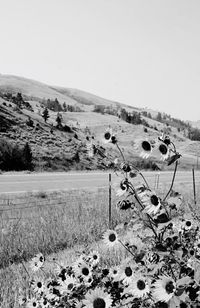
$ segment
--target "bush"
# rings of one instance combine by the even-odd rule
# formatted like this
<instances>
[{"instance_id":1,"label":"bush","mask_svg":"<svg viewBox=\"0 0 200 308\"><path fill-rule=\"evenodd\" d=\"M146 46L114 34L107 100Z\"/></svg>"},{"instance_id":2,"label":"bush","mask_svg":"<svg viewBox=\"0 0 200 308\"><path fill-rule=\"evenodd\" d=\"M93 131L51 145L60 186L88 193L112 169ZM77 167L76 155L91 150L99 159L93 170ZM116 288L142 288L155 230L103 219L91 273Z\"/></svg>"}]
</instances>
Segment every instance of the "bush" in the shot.
<instances>
[{"instance_id":1,"label":"bush","mask_svg":"<svg viewBox=\"0 0 200 308\"><path fill-rule=\"evenodd\" d=\"M26 143L24 147L19 147L17 144L13 145L5 140L4 139L0 141L0 169L5 171L9 171L16 170L14 171L27 170L33 170L32 154L31 149L28 143Z\"/></svg>"},{"instance_id":2,"label":"bush","mask_svg":"<svg viewBox=\"0 0 200 308\"><path fill-rule=\"evenodd\" d=\"M31 127L34 127L34 123L32 119L31 120L30 116L26 122L27 125Z\"/></svg>"},{"instance_id":3,"label":"bush","mask_svg":"<svg viewBox=\"0 0 200 308\"><path fill-rule=\"evenodd\" d=\"M65 132L72 133L73 131L70 126L66 125L65 124L62 128L63 131Z\"/></svg>"}]
</instances>

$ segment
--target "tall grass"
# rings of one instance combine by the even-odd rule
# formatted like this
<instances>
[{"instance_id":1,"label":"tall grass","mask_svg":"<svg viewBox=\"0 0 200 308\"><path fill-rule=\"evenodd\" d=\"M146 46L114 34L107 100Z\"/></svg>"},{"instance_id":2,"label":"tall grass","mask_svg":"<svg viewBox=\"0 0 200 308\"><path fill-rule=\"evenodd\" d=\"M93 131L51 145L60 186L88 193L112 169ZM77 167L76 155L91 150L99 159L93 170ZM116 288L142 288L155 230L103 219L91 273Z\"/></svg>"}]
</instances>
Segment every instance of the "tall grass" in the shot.
<instances>
[{"instance_id":1,"label":"tall grass","mask_svg":"<svg viewBox=\"0 0 200 308\"><path fill-rule=\"evenodd\" d=\"M95 191L74 190L69 192L64 192L48 194L43 192L33 195L26 195L21 197L7 198L1 199L0 204L0 267L5 267L12 263L30 259L34 254L40 251L46 255L67 248L72 247L76 244L88 244L98 240L102 234L108 227L108 192L104 189L100 189ZM115 198L112 199L112 220L114 225L125 220L127 214L120 214L116 211L115 204Z\"/></svg>"}]
</instances>

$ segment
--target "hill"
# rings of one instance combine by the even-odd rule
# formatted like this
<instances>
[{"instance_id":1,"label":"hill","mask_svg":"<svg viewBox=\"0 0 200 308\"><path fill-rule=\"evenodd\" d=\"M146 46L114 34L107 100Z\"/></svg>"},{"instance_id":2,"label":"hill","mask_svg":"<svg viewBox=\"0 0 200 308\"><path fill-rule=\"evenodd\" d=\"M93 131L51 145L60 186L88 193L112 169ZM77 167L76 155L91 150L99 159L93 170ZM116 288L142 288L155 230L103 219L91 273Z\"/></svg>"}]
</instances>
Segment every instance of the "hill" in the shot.
<instances>
[{"instance_id":1,"label":"hill","mask_svg":"<svg viewBox=\"0 0 200 308\"><path fill-rule=\"evenodd\" d=\"M105 169L110 167L109 160L100 156L93 158L88 157L86 144L88 139L92 138L94 143L101 145L103 133L107 127L112 127L113 131L117 134L120 144L127 158L138 163L143 163L143 167L150 167L139 159L139 152L138 145L141 140L151 139L154 140L166 129L170 132L171 137L177 146L178 151L182 153L181 164L181 168L189 168L198 162L197 154L200 149L200 145L199 141L193 141L188 138L188 133L191 128L188 124L180 120L171 118L170 115L164 114L148 109L140 109L136 107L127 106L113 101L107 100L86 92L74 89L49 86L39 82L20 77L4 75L0 75L0 138L6 140L13 144L20 146L24 146L27 141L30 145L33 153L34 162L36 170L52 170L87 169L91 170L96 169ZM118 155L112 144L103 144L103 147L111 158L111 163ZM159 157L153 157L151 162L155 162L161 169L165 168L164 164L160 162ZM41 115L46 107L48 107L49 117L46 123ZM58 113L62 118L62 123L60 127L56 121ZM33 123L32 127L30 124L30 119Z\"/></svg>"}]
</instances>

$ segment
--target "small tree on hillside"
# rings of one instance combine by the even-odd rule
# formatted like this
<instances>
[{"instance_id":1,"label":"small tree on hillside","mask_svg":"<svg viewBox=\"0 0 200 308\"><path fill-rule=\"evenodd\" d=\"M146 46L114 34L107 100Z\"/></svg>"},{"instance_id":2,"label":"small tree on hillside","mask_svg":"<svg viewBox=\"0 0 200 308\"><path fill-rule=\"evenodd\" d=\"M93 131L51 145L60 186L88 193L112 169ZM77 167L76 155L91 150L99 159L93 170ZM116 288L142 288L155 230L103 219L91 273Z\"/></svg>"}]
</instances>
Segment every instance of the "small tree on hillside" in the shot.
<instances>
[{"instance_id":1,"label":"small tree on hillside","mask_svg":"<svg viewBox=\"0 0 200 308\"><path fill-rule=\"evenodd\" d=\"M59 113L57 113L56 122L57 122L57 126L58 128L62 126L62 115Z\"/></svg>"},{"instance_id":2,"label":"small tree on hillside","mask_svg":"<svg viewBox=\"0 0 200 308\"><path fill-rule=\"evenodd\" d=\"M67 106L65 101L63 104L63 108L64 112L67 112Z\"/></svg>"},{"instance_id":3,"label":"small tree on hillside","mask_svg":"<svg viewBox=\"0 0 200 308\"><path fill-rule=\"evenodd\" d=\"M22 108L23 103L24 103L22 95L19 91L16 96L13 96L12 100L14 104L16 104L18 108Z\"/></svg>"},{"instance_id":4,"label":"small tree on hillside","mask_svg":"<svg viewBox=\"0 0 200 308\"><path fill-rule=\"evenodd\" d=\"M42 115L42 116L44 119L44 120L46 124L48 117L49 119L49 112L47 107L46 107L43 112Z\"/></svg>"}]
</instances>

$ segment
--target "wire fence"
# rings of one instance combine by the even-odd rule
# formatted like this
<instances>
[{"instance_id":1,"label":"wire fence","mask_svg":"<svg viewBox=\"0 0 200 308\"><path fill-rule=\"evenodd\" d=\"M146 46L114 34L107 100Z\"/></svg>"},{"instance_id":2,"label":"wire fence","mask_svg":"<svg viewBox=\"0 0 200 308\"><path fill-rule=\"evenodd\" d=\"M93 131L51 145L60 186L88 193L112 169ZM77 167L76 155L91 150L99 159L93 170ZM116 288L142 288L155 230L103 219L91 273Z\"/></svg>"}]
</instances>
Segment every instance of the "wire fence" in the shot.
<instances>
[{"instance_id":1,"label":"wire fence","mask_svg":"<svg viewBox=\"0 0 200 308\"><path fill-rule=\"evenodd\" d=\"M19 219L19 217L25 219L32 217L37 213L38 217L41 216L41 212L52 209L61 208L68 208L72 205L76 204L75 200L77 195L78 195L82 192L74 189L70 191L63 191L47 192L43 191L35 193L30 193L19 195L0 195L0 219ZM111 225L112 217L112 213L111 209L113 200L112 191L112 178L110 173L108 176L108 185L97 189L89 193L90 195L93 194L95 198L99 199L99 197L104 191L104 196L108 196L106 200L108 211L108 216L109 226ZM192 169L191 176L190 180L178 183L183 189L184 185L192 185L194 201L196 205L196 203L198 190L199 178L196 181L195 171L196 170ZM167 186L162 182L162 178L160 172L156 172L154 176L151 180L152 188L157 191L163 186ZM88 204L90 201L88 197ZM78 207L81 207L80 203ZM175 182L176 185L176 179Z\"/></svg>"}]
</instances>

